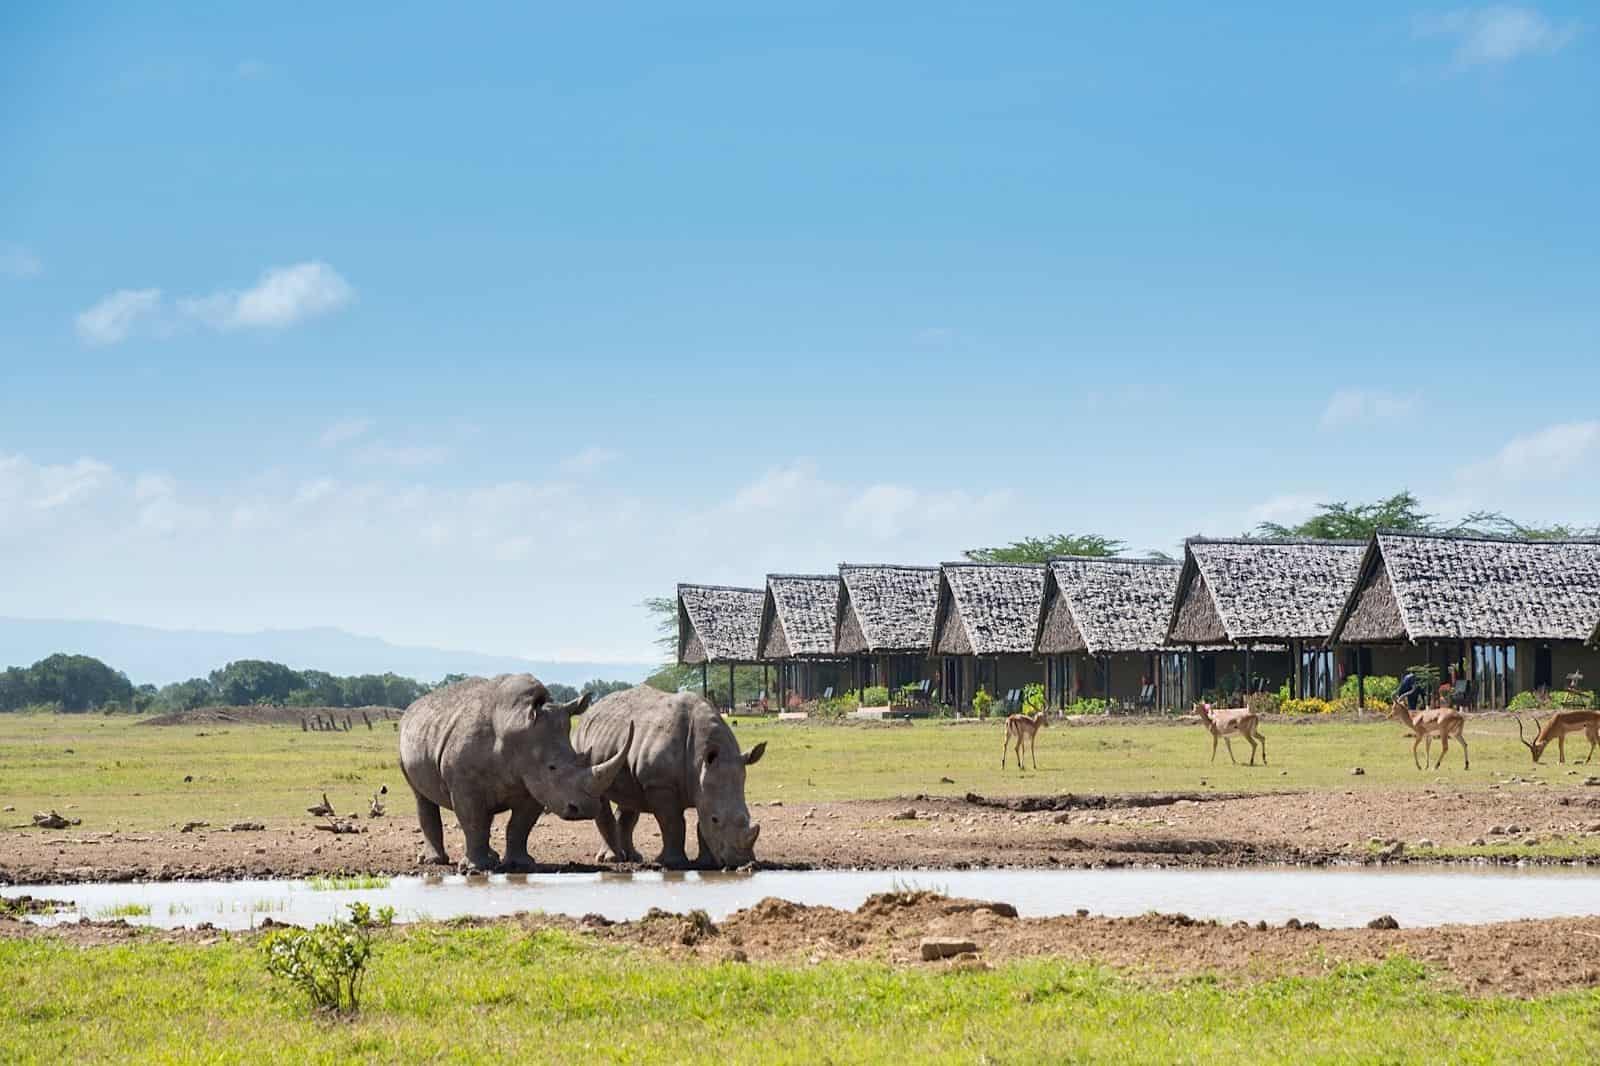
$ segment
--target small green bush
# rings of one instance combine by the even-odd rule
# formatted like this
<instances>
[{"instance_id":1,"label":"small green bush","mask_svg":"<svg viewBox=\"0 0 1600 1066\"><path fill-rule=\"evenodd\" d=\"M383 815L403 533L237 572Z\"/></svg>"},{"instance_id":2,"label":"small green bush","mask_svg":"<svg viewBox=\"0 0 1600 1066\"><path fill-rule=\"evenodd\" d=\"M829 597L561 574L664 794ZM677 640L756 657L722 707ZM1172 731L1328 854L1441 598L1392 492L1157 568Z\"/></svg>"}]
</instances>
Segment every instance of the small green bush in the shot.
<instances>
[{"instance_id":1,"label":"small green bush","mask_svg":"<svg viewBox=\"0 0 1600 1066\"><path fill-rule=\"evenodd\" d=\"M1386 706L1392 702L1399 689L1399 678L1385 675L1373 675L1365 678L1364 692L1368 706L1376 701ZM1352 674L1346 678L1339 688L1338 695L1341 699L1356 700L1358 676Z\"/></svg>"},{"instance_id":2,"label":"small green bush","mask_svg":"<svg viewBox=\"0 0 1600 1066\"><path fill-rule=\"evenodd\" d=\"M861 694L858 702L860 706L869 707L880 707L888 705L889 701L888 690L886 686L869 686Z\"/></svg>"},{"instance_id":3,"label":"small green bush","mask_svg":"<svg viewBox=\"0 0 1600 1066\"><path fill-rule=\"evenodd\" d=\"M1044 710L1046 701L1044 685L1037 683L1026 685L1022 695L1021 709L1023 713L1033 714Z\"/></svg>"},{"instance_id":4,"label":"small green bush","mask_svg":"<svg viewBox=\"0 0 1600 1066\"><path fill-rule=\"evenodd\" d=\"M984 688L980 688L974 696L972 702L972 707L974 715L979 718L984 718L988 717L995 701L993 696Z\"/></svg>"},{"instance_id":5,"label":"small green bush","mask_svg":"<svg viewBox=\"0 0 1600 1066\"><path fill-rule=\"evenodd\" d=\"M1588 709L1595 706L1596 696L1593 692L1575 692L1564 690L1557 690L1553 692L1543 693L1532 691L1524 691L1513 697L1508 706L1508 710L1514 712L1533 712L1560 709Z\"/></svg>"},{"instance_id":6,"label":"small green bush","mask_svg":"<svg viewBox=\"0 0 1600 1066\"><path fill-rule=\"evenodd\" d=\"M1081 698L1067 705L1063 710L1063 715L1102 715L1108 712L1110 705L1110 701L1097 698Z\"/></svg>"},{"instance_id":7,"label":"small green bush","mask_svg":"<svg viewBox=\"0 0 1600 1066\"><path fill-rule=\"evenodd\" d=\"M1246 700L1246 706L1250 712L1258 715L1278 713L1283 700L1275 693L1262 692L1250 694Z\"/></svg>"},{"instance_id":8,"label":"small green bush","mask_svg":"<svg viewBox=\"0 0 1600 1066\"><path fill-rule=\"evenodd\" d=\"M360 988L372 950L372 930L393 924L393 907L382 907L375 912L365 903L352 903L350 919L336 919L307 930L289 929L271 934L261 942L269 973L288 981L307 995L313 1010L349 1013L359 1010Z\"/></svg>"}]
</instances>

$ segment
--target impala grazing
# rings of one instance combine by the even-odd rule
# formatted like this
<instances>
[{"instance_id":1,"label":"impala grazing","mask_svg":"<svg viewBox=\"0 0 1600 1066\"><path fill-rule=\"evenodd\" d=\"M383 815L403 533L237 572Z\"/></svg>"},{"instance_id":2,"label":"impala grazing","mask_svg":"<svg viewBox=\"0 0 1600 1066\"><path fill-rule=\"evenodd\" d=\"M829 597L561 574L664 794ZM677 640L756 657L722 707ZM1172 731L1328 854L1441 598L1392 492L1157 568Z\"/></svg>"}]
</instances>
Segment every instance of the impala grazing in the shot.
<instances>
[{"instance_id":1,"label":"impala grazing","mask_svg":"<svg viewBox=\"0 0 1600 1066\"><path fill-rule=\"evenodd\" d=\"M1583 763L1591 762L1596 746L1600 746L1600 711L1590 710L1564 710L1555 712L1548 721L1541 723L1538 718L1534 718L1537 731L1536 739L1531 742L1525 738L1521 717L1516 716L1519 728L1519 739L1530 750L1533 762L1538 764L1544 751L1553 739L1557 744L1560 763L1565 763L1564 741L1567 735L1574 733L1584 733L1590 744L1590 749Z\"/></svg>"},{"instance_id":2,"label":"impala grazing","mask_svg":"<svg viewBox=\"0 0 1600 1066\"><path fill-rule=\"evenodd\" d=\"M1007 717L1006 721L1002 755L1002 769L1006 764L1006 754L1014 739L1018 769L1022 769L1021 754L1024 740L1027 740L1030 746L1033 768L1037 770L1036 747L1036 739L1038 730L1047 724L1045 712L1041 711L1034 714L1013 714Z\"/></svg>"},{"instance_id":3,"label":"impala grazing","mask_svg":"<svg viewBox=\"0 0 1600 1066\"><path fill-rule=\"evenodd\" d=\"M1435 736L1441 741L1441 755L1432 768L1437 769L1442 765L1451 736L1459 742L1463 751L1464 769L1470 769L1470 754L1464 738L1464 717L1452 708L1440 708L1411 712L1402 698L1396 697L1388 717L1402 722L1411 730L1414 739L1413 750L1414 765L1419 769L1425 769L1431 760L1431 744ZM1426 741L1422 763L1417 763L1417 747Z\"/></svg>"},{"instance_id":4,"label":"impala grazing","mask_svg":"<svg viewBox=\"0 0 1600 1066\"><path fill-rule=\"evenodd\" d=\"M1210 734L1213 742L1211 761L1215 761L1219 738L1225 742L1231 761L1237 764L1231 745L1231 736L1240 735L1251 744L1250 765L1255 765L1256 748L1259 741L1263 766L1267 764L1267 754L1265 738L1259 733L1259 718L1246 707L1219 709L1213 709L1210 704L1204 702L1195 705L1195 710Z\"/></svg>"}]
</instances>

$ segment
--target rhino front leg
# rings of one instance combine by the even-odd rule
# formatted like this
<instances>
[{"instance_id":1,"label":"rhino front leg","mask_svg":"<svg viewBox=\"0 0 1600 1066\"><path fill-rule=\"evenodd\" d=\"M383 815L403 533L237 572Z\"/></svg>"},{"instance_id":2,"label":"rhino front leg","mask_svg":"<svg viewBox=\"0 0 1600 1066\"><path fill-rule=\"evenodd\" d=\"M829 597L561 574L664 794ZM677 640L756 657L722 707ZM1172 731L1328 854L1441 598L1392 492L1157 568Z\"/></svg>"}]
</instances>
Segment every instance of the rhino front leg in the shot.
<instances>
[{"instance_id":1,"label":"rhino front leg","mask_svg":"<svg viewBox=\"0 0 1600 1066\"><path fill-rule=\"evenodd\" d=\"M502 872L531 872L534 868L534 862L528 850L529 836L543 810L538 803L530 801L524 806L513 808L506 830L506 852L499 866Z\"/></svg>"},{"instance_id":2,"label":"rhino front leg","mask_svg":"<svg viewBox=\"0 0 1600 1066\"><path fill-rule=\"evenodd\" d=\"M683 809L674 799L667 797L651 798L649 806L657 821L662 836L663 848L656 862L669 869L688 869L691 865L685 850L686 826Z\"/></svg>"},{"instance_id":3,"label":"rhino front leg","mask_svg":"<svg viewBox=\"0 0 1600 1066\"><path fill-rule=\"evenodd\" d=\"M483 871L494 871L500 863L500 855L490 847L490 834L493 816L485 806L473 800L465 802L456 801L455 806L458 821L466 839L467 862L476 869Z\"/></svg>"},{"instance_id":4,"label":"rhino front leg","mask_svg":"<svg viewBox=\"0 0 1600 1066\"><path fill-rule=\"evenodd\" d=\"M441 811L439 805L415 793L418 820L427 848L422 861L427 864L440 865L449 865L450 861L444 844Z\"/></svg>"}]
</instances>

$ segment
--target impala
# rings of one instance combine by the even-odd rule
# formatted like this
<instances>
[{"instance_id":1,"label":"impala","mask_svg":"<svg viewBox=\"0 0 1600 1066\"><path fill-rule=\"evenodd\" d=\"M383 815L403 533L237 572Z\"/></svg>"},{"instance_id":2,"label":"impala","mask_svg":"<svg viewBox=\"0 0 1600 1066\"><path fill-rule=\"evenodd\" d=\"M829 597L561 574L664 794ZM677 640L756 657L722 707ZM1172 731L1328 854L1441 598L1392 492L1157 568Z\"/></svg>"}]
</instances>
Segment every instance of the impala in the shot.
<instances>
[{"instance_id":1,"label":"impala","mask_svg":"<svg viewBox=\"0 0 1600 1066\"><path fill-rule=\"evenodd\" d=\"M1413 750L1414 765L1420 770L1431 760L1431 746L1434 736L1441 740L1441 755L1432 768L1439 769L1447 751L1450 738L1454 737L1462 746L1465 769L1470 769L1470 754L1464 738L1464 717L1453 708L1440 708L1411 712L1402 698L1396 697L1388 717L1402 722L1411 730L1414 739ZM1417 762L1417 747L1427 740L1422 764Z\"/></svg>"},{"instance_id":2,"label":"impala","mask_svg":"<svg viewBox=\"0 0 1600 1066\"><path fill-rule=\"evenodd\" d=\"M1535 740L1530 742L1525 738L1521 716L1516 716L1519 728L1519 739L1531 751L1533 763L1538 763L1550 741L1555 740L1558 746L1559 762L1565 763L1564 741L1568 734L1583 733L1589 741L1590 748L1584 762L1591 762L1596 746L1600 746L1600 711L1590 710L1563 710L1555 712L1548 721L1541 723L1538 718L1534 718L1537 731Z\"/></svg>"},{"instance_id":3,"label":"impala","mask_svg":"<svg viewBox=\"0 0 1600 1066\"><path fill-rule=\"evenodd\" d=\"M1021 751L1025 740L1029 741L1032 758L1033 768L1037 770L1036 749L1036 739L1038 730L1047 724L1046 714L1041 711L1034 714L1013 714L1007 717L1006 721L1002 755L1002 768L1005 768L1007 751L1015 738L1015 749L1018 768L1022 769Z\"/></svg>"},{"instance_id":4,"label":"impala","mask_svg":"<svg viewBox=\"0 0 1600 1066\"><path fill-rule=\"evenodd\" d=\"M1213 709L1209 703L1195 704L1195 710L1210 734L1213 742L1211 761L1215 761L1219 738L1225 742L1232 762L1238 763L1231 748L1231 735L1241 735L1251 744L1250 765L1255 765L1256 746L1259 741L1263 765L1268 764L1265 738L1259 733L1259 718L1246 707L1218 709Z\"/></svg>"}]
</instances>

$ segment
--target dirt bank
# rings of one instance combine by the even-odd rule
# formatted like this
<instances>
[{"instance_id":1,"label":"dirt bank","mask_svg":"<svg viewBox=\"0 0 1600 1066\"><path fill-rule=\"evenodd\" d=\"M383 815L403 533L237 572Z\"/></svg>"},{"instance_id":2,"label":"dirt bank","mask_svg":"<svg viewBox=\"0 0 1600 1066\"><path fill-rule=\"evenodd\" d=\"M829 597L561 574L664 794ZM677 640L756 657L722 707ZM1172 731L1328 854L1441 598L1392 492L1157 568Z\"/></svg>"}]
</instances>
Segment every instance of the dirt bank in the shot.
<instances>
[{"instance_id":1,"label":"dirt bank","mask_svg":"<svg viewBox=\"0 0 1600 1066\"><path fill-rule=\"evenodd\" d=\"M1454 849L1480 842L1507 842L1496 850L1511 855L1557 851L1545 857L1600 852L1600 789L1556 794L1531 786L1495 792L1389 792L1281 794L1250 796L1205 794L1015 797L1002 800L912 797L892 800L757 806L751 812L762 825L760 857L773 865L824 868L1082 867L1108 865L1227 866L1372 860L1375 848L1393 840L1409 847L1391 861L1430 856L1419 841ZM333 872L417 873L421 835L402 797L394 797L394 809L386 819L360 819L361 834L335 835L315 829L318 819L266 823L264 830L229 831L226 825L130 832L99 832L86 825L60 831L18 827L0 831L0 881L18 884L109 880L294 877ZM531 841L533 855L549 869L591 869L600 842L591 823L540 822ZM653 825L647 818L640 824L639 847L649 856L660 846ZM447 815L447 842L453 856L462 855L462 838Z\"/></svg>"},{"instance_id":2,"label":"dirt bank","mask_svg":"<svg viewBox=\"0 0 1600 1066\"><path fill-rule=\"evenodd\" d=\"M1375 962L1400 954L1424 963L1451 984L1468 994L1530 996L1600 984L1600 919L1563 919L1415 929L1349 930L1211 924L1176 915L1148 915L1135 918L1016 918L1007 906L917 892L873 896L855 911L803 906L770 897L715 924L700 915L653 914L639 921L617 923L535 915L452 923L456 925L516 924L530 931L553 928L676 957L717 961L815 963L827 960L870 960L903 967L945 968L992 964L1018 958L1050 957L1102 963L1143 979L1165 983L1204 973L1239 982L1287 976L1316 976L1345 963ZM84 947L142 941L214 944L225 935L210 929L160 931L110 921L47 928L0 917L0 937L60 938ZM976 960L922 962L920 941L928 936L961 938L976 946Z\"/></svg>"}]
</instances>

